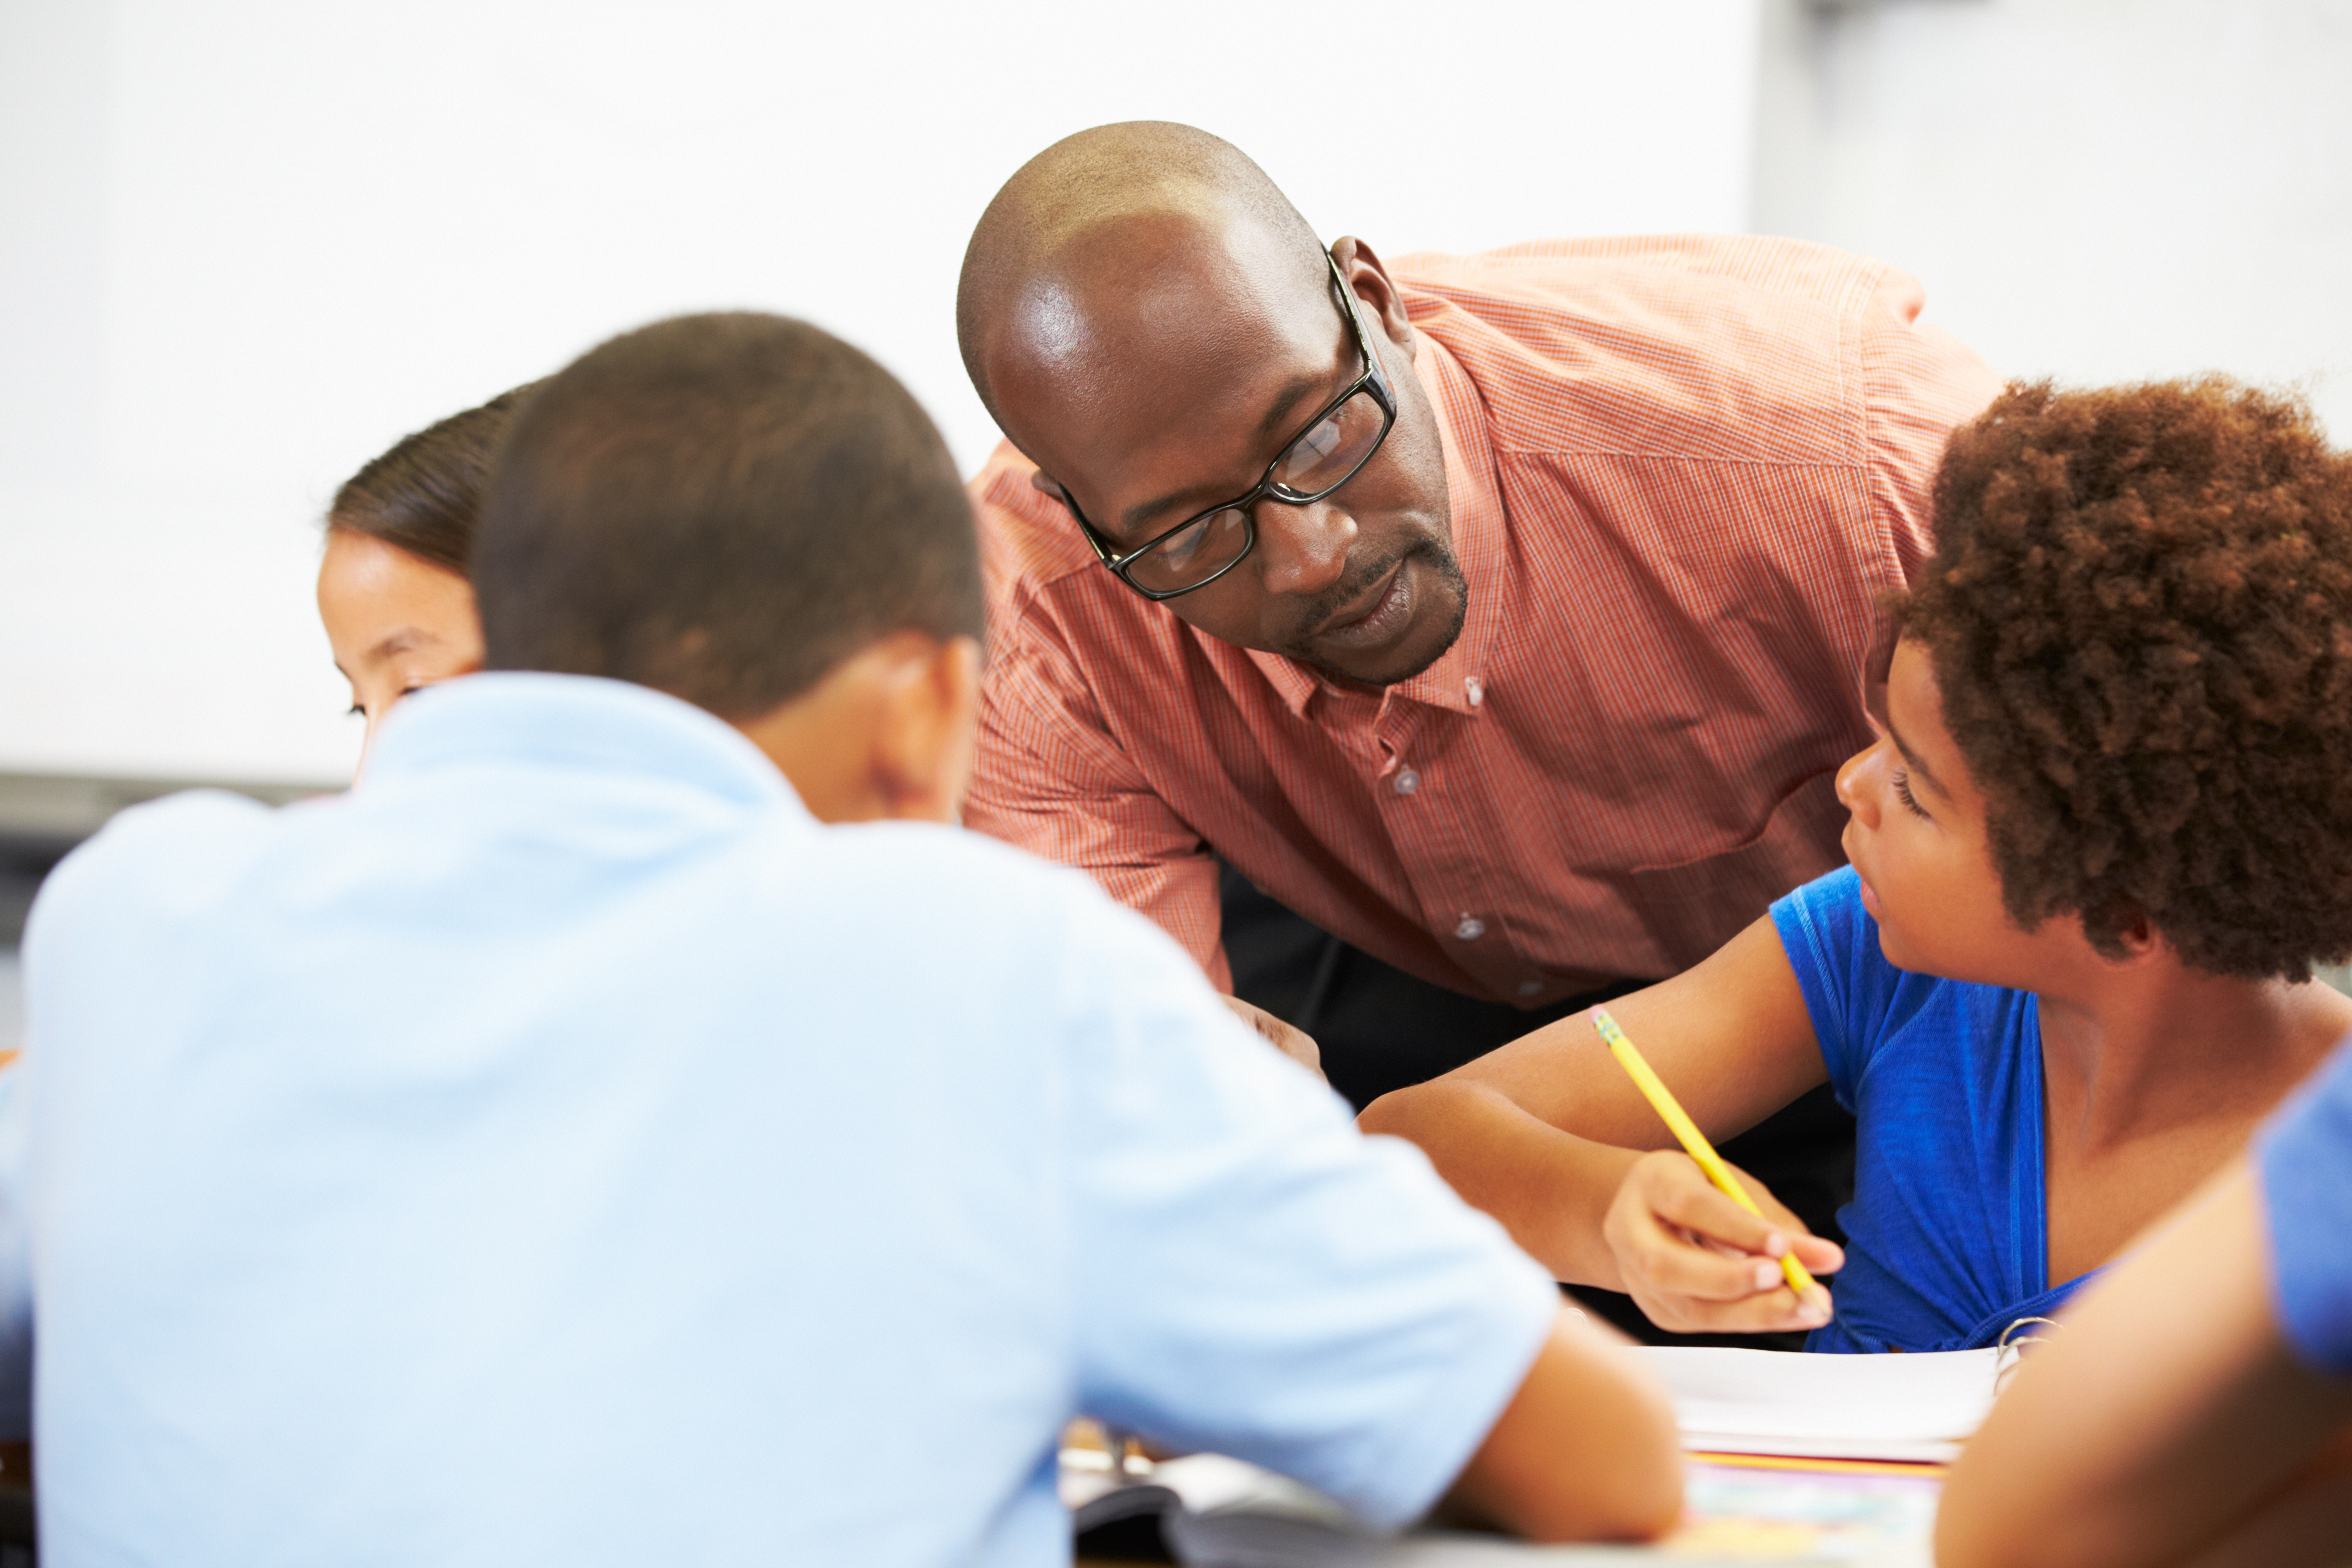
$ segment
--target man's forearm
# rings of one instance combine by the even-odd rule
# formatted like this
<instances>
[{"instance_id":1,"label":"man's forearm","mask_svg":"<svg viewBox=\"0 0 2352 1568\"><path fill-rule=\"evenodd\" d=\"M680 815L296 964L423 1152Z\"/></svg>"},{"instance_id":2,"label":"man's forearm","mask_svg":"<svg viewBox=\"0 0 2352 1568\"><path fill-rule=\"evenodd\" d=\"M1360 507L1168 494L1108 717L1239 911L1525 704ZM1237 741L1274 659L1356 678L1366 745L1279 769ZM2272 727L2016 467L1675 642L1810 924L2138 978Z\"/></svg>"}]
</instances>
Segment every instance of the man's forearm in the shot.
<instances>
[{"instance_id":1,"label":"man's forearm","mask_svg":"<svg viewBox=\"0 0 2352 1568\"><path fill-rule=\"evenodd\" d=\"M1624 1289L1601 1226L1625 1173L1641 1156L1640 1152L1601 1144L1567 1133L1538 1119L1492 1088L1450 1077L1384 1096L1364 1110L1359 1122L1366 1132L1394 1134L1420 1145L1460 1197L1501 1221L1517 1244L1565 1282L1616 1290Z\"/></svg>"}]
</instances>

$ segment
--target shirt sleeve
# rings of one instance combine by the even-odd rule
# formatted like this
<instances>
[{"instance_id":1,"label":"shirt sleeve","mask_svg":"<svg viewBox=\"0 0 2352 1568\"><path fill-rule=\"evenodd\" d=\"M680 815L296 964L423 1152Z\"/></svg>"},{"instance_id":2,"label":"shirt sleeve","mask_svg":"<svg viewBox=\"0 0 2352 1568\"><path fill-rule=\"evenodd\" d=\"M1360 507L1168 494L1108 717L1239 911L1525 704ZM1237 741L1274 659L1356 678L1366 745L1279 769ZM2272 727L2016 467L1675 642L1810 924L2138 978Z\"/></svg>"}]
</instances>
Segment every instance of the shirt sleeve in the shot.
<instances>
[{"instance_id":1,"label":"shirt sleeve","mask_svg":"<svg viewBox=\"0 0 2352 1568\"><path fill-rule=\"evenodd\" d=\"M1887 1014L1901 972L1886 962L1879 944L1878 928L1861 902L1859 876L1850 865L1823 876L1777 900L1769 910L1799 983L1837 1100L1845 1110L1854 1110L1859 1083L1874 1046L1885 1030Z\"/></svg>"},{"instance_id":2,"label":"shirt sleeve","mask_svg":"<svg viewBox=\"0 0 2352 1568\"><path fill-rule=\"evenodd\" d=\"M1933 551L1932 489L1950 433L1979 414L2001 390L2001 381L1981 358L1948 333L1918 320L1927 298L1919 282L1906 272L1889 267L1861 313L1856 329L1856 360L1863 405L1872 513L1877 546L1888 557L1895 583L1910 584Z\"/></svg>"},{"instance_id":3,"label":"shirt sleeve","mask_svg":"<svg viewBox=\"0 0 2352 1568\"><path fill-rule=\"evenodd\" d=\"M1493 1223L1457 1200L1415 1148L1391 1138L1363 1138L1336 1094L1242 1027L1166 942L1119 910L1093 930L1073 1066L1071 1194L1082 1409L1179 1445L1226 1452L1308 1481L1384 1529L1422 1514L1466 1462L1527 1373L1560 1306L1556 1284Z\"/></svg>"},{"instance_id":4,"label":"shirt sleeve","mask_svg":"<svg viewBox=\"0 0 2352 1568\"><path fill-rule=\"evenodd\" d=\"M1028 485L1029 465L1007 447L971 484L991 575L989 667L983 689L975 772L963 810L964 825L1047 859L1087 871L1114 899L1150 919L1186 949L1218 990L1230 991L1233 981L1222 943L1216 862L1202 837L1169 806L1116 741L1045 608L1013 587L1034 577L1012 558L1041 522L1034 509L1053 505Z\"/></svg>"},{"instance_id":5,"label":"shirt sleeve","mask_svg":"<svg viewBox=\"0 0 2352 1568\"><path fill-rule=\"evenodd\" d=\"M2271 1119L2256 1141L2256 1157L2270 1230L2273 1298L2283 1331L2297 1355L2310 1366L2334 1374L2352 1374L2352 1040L2345 1042L2317 1074Z\"/></svg>"}]
</instances>

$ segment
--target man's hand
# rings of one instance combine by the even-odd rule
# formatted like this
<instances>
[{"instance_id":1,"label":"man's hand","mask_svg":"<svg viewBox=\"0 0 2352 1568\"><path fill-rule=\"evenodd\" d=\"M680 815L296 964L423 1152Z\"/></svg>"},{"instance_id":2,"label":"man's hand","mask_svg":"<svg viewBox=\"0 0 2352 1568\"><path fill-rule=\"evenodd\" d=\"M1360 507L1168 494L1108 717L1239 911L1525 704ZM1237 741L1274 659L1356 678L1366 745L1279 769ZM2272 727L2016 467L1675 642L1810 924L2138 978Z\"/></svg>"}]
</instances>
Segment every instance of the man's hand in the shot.
<instances>
[{"instance_id":1,"label":"man's hand","mask_svg":"<svg viewBox=\"0 0 2352 1568\"><path fill-rule=\"evenodd\" d=\"M1815 1285L1801 1300L1788 1285L1779 1258L1793 1250L1798 1262L1817 1275L1842 1268L1843 1249L1814 1236L1751 1176L1738 1172L1742 1185L1765 1213L1752 1215L1715 1187L1696 1163L1677 1150L1647 1153L1628 1169L1603 1222L1603 1232L1623 1279L1623 1288L1658 1326L1675 1331L1758 1332L1816 1328L1828 1321L1832 1308L1827 1291Z\"/></svg>"},{"instance_id":2,"label":"man's hand","mask_svg":"<svg viewBox=\"0 0 2352 1568\"><path fill-rule=\"evenodd\" d=\"M1235 1014L1283 1054L1298 1062L1321 1078L1319 1047L1311 1037L1251 1004L1235 996L1225 995L1222 998Z\"/></svg>"}]
</instances>

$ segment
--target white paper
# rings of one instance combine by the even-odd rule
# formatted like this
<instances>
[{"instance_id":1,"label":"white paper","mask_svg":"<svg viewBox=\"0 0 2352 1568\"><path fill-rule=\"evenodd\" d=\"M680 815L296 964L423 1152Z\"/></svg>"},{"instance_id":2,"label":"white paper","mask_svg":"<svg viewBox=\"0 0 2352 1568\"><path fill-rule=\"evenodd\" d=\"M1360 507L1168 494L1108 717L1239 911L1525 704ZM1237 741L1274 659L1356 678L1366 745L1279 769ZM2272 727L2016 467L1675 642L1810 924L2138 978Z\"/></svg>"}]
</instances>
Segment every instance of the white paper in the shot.
<instances>
[{"instance_id":1,"label":"white paper","mask_svg":"<svg viewBox=\"0 0 2352 1568\"><path fill-rule=\"evenodd\" d=\"M1710 1348L1644 1347L1633 1351L1669 1386L1685 1450L1835 1458L1948 1461L1982 1422L1995 1399L2003 1352L1993 1350L1906 1354L1822 1354Z\"/></svg>"}]
</instances>

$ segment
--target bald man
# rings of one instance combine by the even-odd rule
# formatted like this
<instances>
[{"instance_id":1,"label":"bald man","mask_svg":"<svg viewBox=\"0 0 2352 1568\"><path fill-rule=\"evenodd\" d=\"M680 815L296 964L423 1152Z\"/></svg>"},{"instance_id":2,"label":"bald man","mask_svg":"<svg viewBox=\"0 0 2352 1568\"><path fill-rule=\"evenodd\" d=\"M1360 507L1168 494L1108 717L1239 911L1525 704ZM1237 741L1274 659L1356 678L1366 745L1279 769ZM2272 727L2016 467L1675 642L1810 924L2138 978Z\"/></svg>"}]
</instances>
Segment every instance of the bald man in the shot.
<instances>
[{"instance_id":1,"label":"bald man","mask_svg":"<svg viewBox=\"0 0 2352 1568\"><path fill-rule=\"evenodd\" d=\"M959 297L959 335L972 380L1009 438L973 482L990 573L992 658L971 824L1092 874L1181 940L1221 987L1254 989L1320 1037L1328 1075L1360 1105L1605 994L1686 968L1760 914L1774 897L1841 863L1833 770L1868 738L1864 688L1885 639L1878 596L1903 584L1928 551L1927 492L1947 434L1999 390L1978 357L1918 320L1918 285L1886 265L1796 241L1706 237L1534 243L1478 256L1382 258L1354 236L1328 247L1246 156L1196 129L1143 122L1083 132L1034 158L994 197L970 243Z\"/></svg>"}]
</instances>

